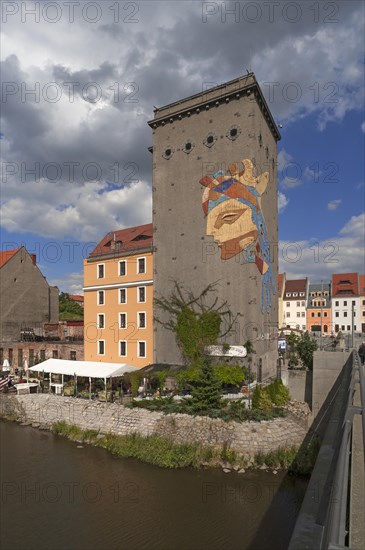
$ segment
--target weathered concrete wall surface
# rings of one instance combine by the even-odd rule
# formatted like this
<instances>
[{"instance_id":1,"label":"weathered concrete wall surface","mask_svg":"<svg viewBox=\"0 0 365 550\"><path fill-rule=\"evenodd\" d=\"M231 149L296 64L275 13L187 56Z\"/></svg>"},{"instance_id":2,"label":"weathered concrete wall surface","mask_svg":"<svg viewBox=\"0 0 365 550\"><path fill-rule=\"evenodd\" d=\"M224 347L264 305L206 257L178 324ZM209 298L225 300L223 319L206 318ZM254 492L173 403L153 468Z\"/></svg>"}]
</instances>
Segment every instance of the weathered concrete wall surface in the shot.
<instances>
[{"instance_id":1,"label":"weathered concrete wall surface","mask_svg":"<svg viewBox=\"0 0 365 550\"><path fill-rule=\"evenodd\" d=\"M303 370L295 370L284 368L282 368L281 375L283 382L288 388L290 392L291 398L296 401L305 402L312 406L312 372Z\"/></svg>"},{"instance_id":2,"label":"weathered concrete wall surface","mask_svg":"<svg viewBox=\"0 0 365 550\"><path fill-rule=\"evenodd\" d=\"M178 443L189 443L196 442L218 447L226 445L245 457L252 457L259 452L266 453L284 447L299 446L305 437L306 429L290 418L277 419L272 421L239 423L208 418L177 414L165 415L159 412L151 412L141 409L130 409L117 404L106 404L42 394L20 396L0 395L0 414L10 415L24 422L47 428L57 421L65 421L69 424L75 424L84 430L89 429L97 430L103 433L111 433L121 435L136 433L145 436L153 434L169 438Z\"/></svg>"},{"instance_id":3,"label":"weathered concrete wall surface","mask_svg":"<svg viewBox=\"0 0 365 550\"><path fill-rule=\"evenodd\" d=\"M318 413L335 382L343 367L350 356L350 352L338 352L314 351L313 372L313 386L312 408L314 416Z\"/></svg>"},{"instance_id":4,"label":"weathered concrete wall surface","mask_svg":"<svg viewBox=\"0 0 365 550\"><path fill-rule=\"evenodd\" d=\"M202 199L204 188L199 182L204 175L212 176L218 169L227 174L229 164L236 162L242 169L242 159L252 159L258 175L269 171L269 182L262 198L262 210L266 222L274 280L277 281L277 161L276 140L268 122L268 115L258 94L253 76L248 76L220 88L208 91L170 106L159 109L155 114L156 123L150 122L153 129L153 194L154 256L154 290L157 297L168 297L173 289L174 281L178 281L197 296L211 283L217 282L217 290L220 304L225 300L234 314L239 314L234 330L224 338L231 345L242 345L248 338L253 342L257 360L265 354L269 361L275 366L277 355L277 342L269 338L277 329L277 294L273 294L273 301L270 311L261 312L262 277L255 263L247 262L244 252L226 260L221 259L221 251L211 234L207 233L207 220L202 209ZM155 324L154 361L158 363L180 363L181 359L173 334L159 324ZM235 139L230 139L229 133L232 127L238 128ZM263 373L266 373L266 360L263 360ZM164 318L163 313L158 312L159 318Z\"/></svg>"}]
</instances>

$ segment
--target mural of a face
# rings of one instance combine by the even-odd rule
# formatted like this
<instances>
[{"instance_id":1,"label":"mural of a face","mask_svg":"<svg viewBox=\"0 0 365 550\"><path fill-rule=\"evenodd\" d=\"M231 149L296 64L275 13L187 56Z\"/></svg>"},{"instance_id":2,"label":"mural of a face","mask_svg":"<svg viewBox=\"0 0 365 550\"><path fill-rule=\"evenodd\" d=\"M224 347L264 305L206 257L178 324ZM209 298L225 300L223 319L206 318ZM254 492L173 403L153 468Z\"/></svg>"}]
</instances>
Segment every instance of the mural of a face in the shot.
<instances>
[{"instance_id":1,"label":"mural of a face","mask_svg":"<svg viewBox=\"0 0 365 550\"><path fill-rule=\"evenodd\" d=\"M212 178L208 176L203 177L200 182L205 188L202 200L203 211L207 216L207 224L206 233L214 238L221 251L221 260L228 260L242 252L241 263L255 263L262 277L262 289L261 308L264 312L266 301L266 308L269 312L272 302L272 293L276 293L272 273L269 244L266 227L261 208L261 196L265 192L269 178L268 171L255 178L253 174L253 165L251 160L246 159L242 161L245 170L239 172L239 166L237 162L229 165L230 176L221 171L214 174Z\"/></svg>"},{"instance_id":2,"label":"mural of a face","mask_svg":"<svg viewBox=\"0 0 365 550\"><path fill-rule=\"evenodd\" d=\"M211 235L221 249L221 258L226 260L234 256L243 250L249 245L256 241L258 236L258 230L252 219L252 211L250 207L233 199L229 199L220 203L208 213L207 222L207 235Z\"/></svg>"}]
</instances>

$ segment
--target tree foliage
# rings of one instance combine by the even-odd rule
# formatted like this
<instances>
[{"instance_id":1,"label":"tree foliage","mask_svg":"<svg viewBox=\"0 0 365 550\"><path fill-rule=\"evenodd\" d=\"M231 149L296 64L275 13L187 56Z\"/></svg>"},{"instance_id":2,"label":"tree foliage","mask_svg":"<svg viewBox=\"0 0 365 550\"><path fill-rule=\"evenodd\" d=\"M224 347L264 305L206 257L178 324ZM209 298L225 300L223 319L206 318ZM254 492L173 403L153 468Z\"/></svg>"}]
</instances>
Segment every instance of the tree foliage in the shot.
<instances>
[{"instance_id":1,"label":"tree foliage","mask_svg":"<svg viewBox=\"0 0 365 550\"><path fill-rule=\"evenodd\" d=\"M174 333L186 365L202 367L204 362L207 346L216 344L219 337L224 337L231 329L236 318L232 316L226 301L218 305L218 297L211 297L216 289L216 284L209 284L197 297L191 291L185 289L175 281L173 293L167 298L155 298L155 302L158 308L168 315L168 319L164 320L158 317L155 320ZM221 330L223 320L225 324L225 331Z\"/></svg>"},{"instance_id":2,"label":"tree foliage","mask_svg":"<svg viewBox=\"0 0 365 550\"><path fill-rule=\"evenodd\" d=\"M289 349L289 366L294 366L300 363L302 367L311 370L313 369L313 354L317 347L317 343L310 335L308 331L301 335L298 335L292 332L288 337Z\"/></svg>"},{"instance_id":3,"label":"tree foliage","mask_svg":"<svg viewBox=\"0 0 365 550\"><path fill-rule=\"evenodd\" d=\"M67 293L61 292L59 296L59 316L60 320L83 320L84 316L84 311L83 307L73 300L69 298L69 294Z\"/></svg>"}]
</instances>

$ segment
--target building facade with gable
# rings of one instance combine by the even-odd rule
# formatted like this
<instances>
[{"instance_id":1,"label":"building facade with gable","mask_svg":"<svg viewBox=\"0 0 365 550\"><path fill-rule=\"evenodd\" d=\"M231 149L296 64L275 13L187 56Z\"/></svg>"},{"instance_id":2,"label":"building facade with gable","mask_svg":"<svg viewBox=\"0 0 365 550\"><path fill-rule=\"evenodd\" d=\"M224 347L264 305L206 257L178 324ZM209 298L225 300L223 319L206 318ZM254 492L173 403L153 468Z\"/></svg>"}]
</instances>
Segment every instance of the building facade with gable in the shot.
<instances>
[{"instance_id":1,"label":"building facade with gable","mask_svg":"<svg viewBox=\"0 0 365 550\"><path fill-rule=\"evenodd\" d=\"M358 273L347 273L343 274L332 274L332 317L335 334L340 331L344 333L361 332L362 323L361 319L359 285L359 277Z\"/></svg>"},{"instance_id":2,"label":"building facade with gable","mask_svg":"<svg viewBox=\"0 0 365 550\"><path fill-rule=\"evenodd\" d=\"M291 280L286 280L283 301L283 311L285 322L285 326L288 328L305 331L307 326L306 315L308 288L308 278L303 279Z\"/></svg>"},{"instance_id":3,"label":"building facade with gable","mask_svg":"<svg viewBox=\"0 0 365 550\"><path fill-rule=\"evenodd\" d=\"M326 335L330 335L333 331L332 323L331 296L331 287L330 283L321 283L317 284L309 284L307 305L306 326L307 330L311 332L317 332Z\"/></svg>"},{"instance_id":4,"label":"building facade with gable","mask_svg":"<svg viewBox=\"0 0 365 550\"><path fill-rule=\"evenodd\" d=\"M19 341L23 331L30 331L36 334L42 332L45 323L58 323L59 318L58 295L58 287L50 286L37 265L35 254L29 254L23 245L17 249L0 252L0 297L1 309L0 342L13 341Z\"/></svg>"},{"instance_id":5,"label":"building facade with gable","mask_svg":"<svg viewBox=\"0 0 365 550\"><path fill-rule=\"evenodd\" d=\"M118 363L126 363L138 367L143 367L152 362L153 358L153 237L152 223L108 233L84 261L84 360Z\"/></svg>"}]
</instances>

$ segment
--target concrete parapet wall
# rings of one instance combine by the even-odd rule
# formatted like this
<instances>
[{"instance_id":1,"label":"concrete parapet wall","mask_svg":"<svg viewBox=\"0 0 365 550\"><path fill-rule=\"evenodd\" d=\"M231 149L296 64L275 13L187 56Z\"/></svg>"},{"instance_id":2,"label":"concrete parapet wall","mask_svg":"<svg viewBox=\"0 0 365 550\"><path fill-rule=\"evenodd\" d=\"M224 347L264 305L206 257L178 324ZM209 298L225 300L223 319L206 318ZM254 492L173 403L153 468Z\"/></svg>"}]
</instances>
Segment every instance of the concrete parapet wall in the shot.
<instances>
[{"instance_id":1,"label":"concrete parapet wall","mask_svg":"<svg viewBox=\"0 0 365 550\"><path fill-rule=\"evenodd\" d=\"M314 416L318 413L334 384L342 369L350 356L350 352L337 352L315 351L313 358L313 381L312 390L313 394L312 401L312 408Z\"/></svg>"},{"instance_id":2,"label":"concrete parapet wall","mask_svg":"<svg viewBox=\"0 0 365 550\"><path fill-rule=\"evenodd\" d=\"M219 448L226 445L244 457L252 457L259 452L266 453L282 448L301 445L306 434L306 429L290 418L281 418L270 421L237 423L204 417L196 417L180 414L166 415L160 412L152 412L142 409L130 409L118 404L108 404L42 394L20 396L0 395L0 414L5 417L11 417L20 421L32 424L36 427L50 428L54 422L63 421L69 424L75 424L84 430L88 429L120 435L137 433L143 436L156 435L169 438L178 443L189 443L198 442Z\"/></svg>"}]
</instances>

